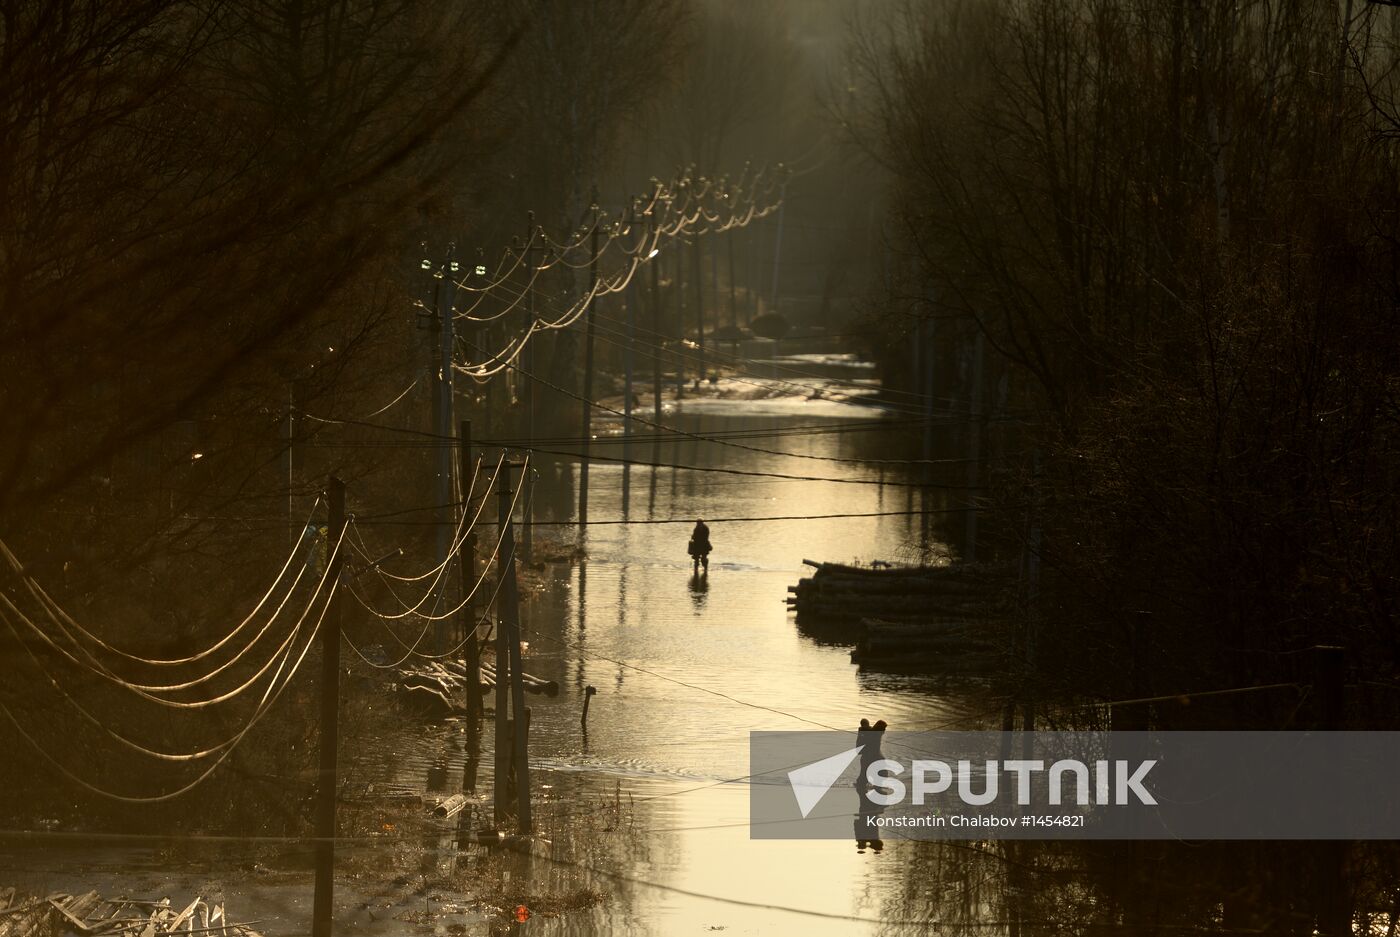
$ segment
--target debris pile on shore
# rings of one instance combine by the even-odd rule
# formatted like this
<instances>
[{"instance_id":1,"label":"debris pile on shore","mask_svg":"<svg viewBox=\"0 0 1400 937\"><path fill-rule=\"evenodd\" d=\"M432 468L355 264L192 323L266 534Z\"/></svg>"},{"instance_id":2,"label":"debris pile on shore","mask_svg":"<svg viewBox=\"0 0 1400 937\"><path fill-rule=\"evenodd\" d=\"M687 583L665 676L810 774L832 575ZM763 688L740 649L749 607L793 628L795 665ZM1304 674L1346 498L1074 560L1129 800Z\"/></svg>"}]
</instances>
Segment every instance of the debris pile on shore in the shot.
<instances>
[{"instance_id":1,"label":"debris pile on shore","mask_svg":"<svg viewBox=\"0 0 1400 937\"><path fill-rule=\"evenodd\" d=\"M133 934L142 937L181 934L200 934L212 937L259 937L247 922L229 922L223 904L210 904L198 895L179 911L167 898L157 900L137 900L123 897L104 899L93 890L81 895L57 893L42 897L24 897L11 887L0 889L0 937L43 937L70 932L95 935Z\"/></svg>"},{"instance_id":2,"label":"debris pile on shore","mask_svg":"<svg viewBox=\"0 0 1400 937\"><path fill-rule=\"evenodd\" d=\"M951 673L984 673L1000 665L1006 649L1006 624L1013 612L1009 598L1015 592L1009 569L985 564L959 564L933 567L875 566L867 567L802 560L817 571L789 588L788 605L796 612L798 623L830 640L854 645L852 660L866 668L884 670L914 670Z\"/></svg>"},{"instance_id":3,"label":"debris pile on shore","mask_svg":"<svg viewBox=\"0 0 1400 937\"><path fill-rule=\"evenodd\" d=\"M396 689L414 706L436 715L445 715L465 710L466 692L466 665L460 661L449 660L445 661L430 661L424 665L399 668ZM556 696L559 691L558 683L524 673L521 678L525 690L530 693ZM481 670L482 694L487 695L495 687L495 670L493 662L482 661Z\"/></svg>"}]
</instances>

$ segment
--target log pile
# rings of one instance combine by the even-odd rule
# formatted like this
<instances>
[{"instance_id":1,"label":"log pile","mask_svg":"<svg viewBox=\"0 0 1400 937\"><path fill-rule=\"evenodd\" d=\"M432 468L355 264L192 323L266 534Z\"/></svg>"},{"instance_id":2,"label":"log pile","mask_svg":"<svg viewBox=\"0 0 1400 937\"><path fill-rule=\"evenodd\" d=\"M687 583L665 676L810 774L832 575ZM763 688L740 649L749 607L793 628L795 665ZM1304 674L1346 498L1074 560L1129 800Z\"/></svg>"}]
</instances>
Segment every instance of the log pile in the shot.
<instances>
[{"instance_id":1,"label":"log pile","mask_svg":"<svg viewBox=\"0 0 1400 937\"><path fill-rule=\"evenodd\" d=\"M14 888L0 889L0 937L44 937L64 933L91 935L138 935L142 937L160 937L177 934L199 934L211 937L259 937L249 925L257 922L233 922L228 919L223 904L209 903L198 896L180 910L166 898L158 901L123 898L103 899L94 890L78 895L56 893L40 898L19 896Z\"/></svg>"},{"instance_id":2,"label":"log pile","mask_svg":"<svg viewBox=\"0 0 1400 937\"><path fill-rule=\"evenodd\" d=\"M851 659L865 668L975 674L989 672L1002 663L1015 586L1010 570L980 563L934 567L863 567L803 560L817 572L788 589L788 606L796 612L798 623L820 631L826 638L854 646Z\"/></svg>"}]
</instances>

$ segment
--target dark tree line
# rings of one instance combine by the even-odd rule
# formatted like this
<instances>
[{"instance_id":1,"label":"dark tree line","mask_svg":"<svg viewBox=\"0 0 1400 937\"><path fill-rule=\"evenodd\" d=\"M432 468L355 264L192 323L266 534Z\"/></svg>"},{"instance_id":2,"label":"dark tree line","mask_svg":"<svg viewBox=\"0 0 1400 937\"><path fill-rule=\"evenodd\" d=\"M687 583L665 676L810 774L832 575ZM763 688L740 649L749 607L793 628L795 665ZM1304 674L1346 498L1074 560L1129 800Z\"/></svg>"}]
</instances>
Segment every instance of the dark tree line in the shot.
<instances>
[{"instance_id":1,"label":"dark tree line","mask_svg":"<svg viewBox=\"0 0 1400 937\"><path fill-rule=\"evenodd\" d=\"M892 298L872 314L891 339L881 354L886 375L906 388L921 388L905 344L922 328L935 346L933 391L967 414L975 335L988 349L980 397L998 420L981 424L995 459L983 465L983 533L1004 559L1040 558L1039 598L1027 611L1013 692L1038 697L1040 728L1109 725L1096 701L1172 697L1149 705L1114 708L1112 725L1133 728L1308 728L1323 725L1311 647L1345 648L1345 727L1392 728L1400 708L1400 639L1396 619L1400 474L1400 329L1400 201L1396 98L1400 35L1394 10L1359 3L1184 0L1007 4L971 1L904 5L900 16L865 29L857 46L867 145L894 178L890 224ZM1068 916L1076 926L1258 928L1277 933L1350 932L1350 914L1393 910L1395 856L1382 846L1332 850L1313 844L1225 844L1199 849L1107 845L1070 851L1098 885L1099 903ZM1036 891L1027 923L1061 918L1074 889ZM1062 860L1036 849L1017 860L1043 877ZM1276 684L1284 688L1193 699L1191 692Z\"/></svg>"},{"instance_id":2,"label":"dark tree line","mask_svg":"<svg viewBox=\"0 0 1400 937\"><path fill-rule=\"evenodd\" d=\"M523 4L478 0L439 4L394 0L16 0L0 3L0 487L0 535L66 609L121 646L168 656L206 645L244 615L276 572L327 474L341 474L360 513L417 506L430 501L431 453L421 439L333 421L375 412L416 380L413 391L378 421L413 433L428 430L430 355L417 301L429 290L419 262L457 240L466 263L523 231L527 208L561 240L581 215L581 181L609 172L626 128L644 116L643 90L676 57L689 21L676 3ZM0 645L14 675L2 699L118 785L152 777L149 765L119 753L54 694L8 628L0 628ZM270 789L239 780L295 775L307 750L301 715L265 725L215 779L233 817L246 796L265 802ZM201 740L98 685L54 656L48 663L88 705L160 747L198 746ZM50 774L7 769L3 785L15 811L58 795ZM381 531L394 544L430 543L424 526ZM6 727L6 750L24 750Z\"/></svg>"},{"instance_id":3,"label":"dark tree line","mask_svg":"<svg viewBox=\"0 0 1400 937\"><path fill-rule=\"evenodd\" d=\"M1397 193L1392 94L1397 53L1393 14L1329 3L1142 2L1005 5L973 2L911 7L888 33L867 33L863 90L875 100L868 129L896 180L893 221L906 256L904 294L885 322L894 335L921 319L954 344L980 331L990 349L986 394L1008 412L1029 413L1019 441L1024 452L988 496L988 508L1035 503L1045 538L1040 677L1060 689L1108 698L1269 682L1289 676L1288 653L1322 642L1345 645L1356 673L1393 681L1400 650L1394 619L1396 544ZM1041 473L1032 478L1030 450L1041 452Z\"/></svg>"}]
</instances>

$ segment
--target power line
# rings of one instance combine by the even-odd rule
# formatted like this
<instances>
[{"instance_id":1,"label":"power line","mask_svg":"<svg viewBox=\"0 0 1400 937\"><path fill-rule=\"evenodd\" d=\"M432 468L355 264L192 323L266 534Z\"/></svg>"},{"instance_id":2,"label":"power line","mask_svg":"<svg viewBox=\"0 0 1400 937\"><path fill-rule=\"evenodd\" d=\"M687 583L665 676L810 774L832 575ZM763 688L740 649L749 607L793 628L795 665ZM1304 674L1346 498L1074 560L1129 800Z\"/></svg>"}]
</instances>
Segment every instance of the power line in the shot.
<instances>
[{"instance_id":1,"label":"power line","mask_svg":"<svg viewBox=\"0 0 1400 937\"><path fill-rule=\"evenodd\" d=\"M809 476L775 472L673 463L654 462L611 455L590 455L590 459L626 465L653 468L661 468L723 474L746 477L833 483L838 484L886 486L899 488L971 491L984 490L979 486L923 483L864 478L845 479L822 476ZM545 448L534 448L533 451L581 461L582 457L579 453Z\"/></svg>"},{"instance_id":2,"label":"power line","mask_svg":"<svg viewBox=\"0 0 1400 937\"><path fill-rule=\"evenodd\" d=\"M0 589L0 606L7 609L48 645L76 665L147 701L169 708L186 710L205 708L226 702L240 695L261 678L289 645L317 600L329 577L329 570L344 541L343 530L328 560L327 571L323 574L297 624L282 645L257 672L240 686L212 698L194 701L173 700L154 695L141 685L133 683L112 672L90 653L82 649L61 623L54 619L60 630L90 662L85 662L79 659L30 619Z\"/></svg>"},{"instance_id":3,"label":"power line","mask_svg":"<svg viewBox=\"0 0 1400 937\"><path fill-rule=\"evenodd\" d=\"M271 597L297 557L301 544L294 546L271 584L245 618L228 633L214 644L188 657L171 659L154 659L128 653L110 644L94 633L83 627L65 612L27 572L17 557L1 539L0 554L40 604L50 610L50 615L58 614L71 627L97 646L127 660L150 666L177 666L199 661L221 649L250 623ZM311 508L307 524L315 517L322 500L319 495Z\"/></svg>"},{"instance_id":4,"label":"power line","mask_svg":"<svg viewBox=\"0 0 1400 937\"><path fill-rule=\"evenodd\" d=\"M567 328L580 317L596 297L623 291L642 264L650 261L657 251L662 236L674 240L688 231L693 235L745 226L775 210L778 203L769 203L761 210L757 208L757 181L764 176L760 173L742 199L748 202L747 209L740 205L735 193L723 192L719 200L728 204L729 218L717 227L694 230L694 226L703 216L709 223L722 218L719 212L709 213L699 201L710 191L710 182L698 190L686 180L677 181L672 187L684 193L685 203L677 209L674 193L659 186L644 216L649 219L646 237L629 256L625 271L598 277L587 292L555 319L548 321L533 316L523 332L484 361L459 365L461 371L476 380L486 379L510 366L536 332ZM562 251L544 234L545 241L557 248L556 260L570 267L581 268L593 264L607 251L613 242L629 233L634 222L609 224L605 242L595 250L590 249L588 258L577 265L567 259L567 254L582 243L582 236ZM659 201L665 206L661 219L652 219L652 210ZM487 292L505 285L509 274L487 288ZM593 235L603 213L594 210L594 228L587 233ZM769 181L764 191L771 193L774 185ZM698 204L694 214L688 214L692 203ZM507 311L521 301L518 295Z\"/></svg>"},{"instance_id":5,"label":"power line","mask_svg":"<svg viewBox=\"0 0 1400 937\"><path fill-rule=\"evenodd\" d=\"M338 584L333 584L321 611L296 662L275 691L261 703L247 723L220 754L216 760L198 776L178 789L160 795L142 796L123 795L94 785L75 773L40 745L15 717L7 705L0 701L0 709L19 733L41 757L73 782L91 792L108 799L126 803L157 803L170 800L189 792L209 778L233 752L245 737L278 700L303 662L319 631ZM283 660L272 680L275 685L290 655Z\"/></svg>"},{"instance_id":6,"label":"power line","mask_svg":"<svg viewBox=\"0 0 1400 937\"><path fill-rule=\"evenodd\" d=\"M464 511L443 560L431 569L415 576L405 576L388 572L376 564L374 568L379 575L403 582L417 582L432 576L433 580L423 600L413 607L415 611L428 596L434 593L445 569L465 539L476 527L484 510L486 500L484 497L470 524L465 523L468 514ZM478 478L478 473L483 460L479 458L476 463L466 496L462 499L439 507L470 506ZM502 452L488 484L488 490L495 484L506 458ZM352 547L360 552L366 561L373 562L373 558L366 550L362 550L352 542Z\"/></svg>"},{"instance_id":7,"label":"power line","mask_svg":"<svg viewBox=\"0 0 1400 937\"><path fill-rule=\"evenodd\" d=\"M985 509L974 507L940 509L837 513L809 515L788 515L706 518L707 523L743 523L885 517L914 516L963 513ZM675 517L677 518L588 520L588 526L603 525L641 525L694 524L695 517ZM576 526L575 521L534 521L535 526Z\"/></svg>"},{"instance_id":8,"label":"power line","mask_svg":"<svg viewBox=\"0 0 1400 937\"><path fill-rule=\"evenodd\" d=\"M453 616L464 607L469 604L486 578L484 570L482 575L463 599L453 609L441 614L428 614L417 611L429 595L436 591L436 579L433 588L411 608L405 607L404 611L394 614L387 614L374 609L362 602L371 613L384 620L399 620L414 614L429 621L437 621L444 620ZM498 555L507 530L507 525L501 525L488 565ZM512 516L521 491L526 486L520 485L515 492L509 510ZM484 496L477 514L478 519L488 499ZM456 546L448 554L448 560L456 554ZM528 469L529 461L527 457L523 464L524 468ZM457 502L453 505L442 505L447 506L460 505L464 502ZM395 599L404 604L395 594Z\"/></svg>"}]
</instances>

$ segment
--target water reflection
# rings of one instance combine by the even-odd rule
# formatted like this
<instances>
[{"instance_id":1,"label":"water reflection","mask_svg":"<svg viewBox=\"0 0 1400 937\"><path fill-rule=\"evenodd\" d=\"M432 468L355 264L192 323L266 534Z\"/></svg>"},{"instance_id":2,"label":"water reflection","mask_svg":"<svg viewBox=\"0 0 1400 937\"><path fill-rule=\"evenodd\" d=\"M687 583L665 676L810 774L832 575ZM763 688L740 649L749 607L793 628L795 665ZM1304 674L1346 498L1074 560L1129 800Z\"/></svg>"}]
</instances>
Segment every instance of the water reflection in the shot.
<instances>
[{"instance_id":1,"label":"water reflection","mask_svg":"<svg viewBox=\"0 0 1400 937\"><path fill-rule=\"evenodd\" d=\"M906 501L884 485L859 486L757 475L737 476L661 468L633 469L601 461L591 466L590 513L597 520L644 517L654 523L598 525L589 531L586 554L573 566L551 565L554 576L527 604L534 636L525 671L575 688L563 697L535 705L532 758L545 797L535 812L558 868L537 862L536 875L574 875L613 896L609 904L580 916L531 920L531 933L627 933L643 935L724 929L731 933L920 933L922 928L867 923L894 916L926 922L931 886L910 887L901 869L931 846L867 834L839 843L755 841L748 837L748 785L776 779L747 779L750 730L854 725L864 716L911 728L946 724L983 707L978 694L925 677L859 674L849 661L849 645L819 643L796 628L783 603L787 588L805 573L801 559L891 559L920 537L920 521L913 515L741 523L713 521L717 583L694 573L685 547L693 519L895 511ZM896 432L811 433L810 427L869 422L876 414L860 407L797 399L754 401L689 400L665 422L690 432L752 438L754 446L809 455L895 457L906 455ZM723 447L686 438L647 447L652 463L726 467L761 473L838 476L846 473L790 456ZM540 511L552 520L568 520L574 508L564 500L575 475L566 459L551 466L541 459ZM582 856L557 843L568 834L551 821L583 806L606 837ZM597 686L585 734L578 723L585 687ZM900 481L898 470L886 470L871 480ZM901 485L912 511L925 502ZM869 862L879 852L899 854L896 861ZM595 452L618 452L600 435Z\"/></svg>"},{"instance_id":2,"label":"water reflection","mask_svg":"<svg viewBox=\"0 0 1400 937\"><path fill-rule=\"evenodd\" d=\"M688 582L690 594L695 616L699 617L703 614L706 598L709 588L708 572L693 572Z\"/></svg>"},{"instance_id":3,"label":"water reflection","mask_svg":"<svg viewBox=\"0 0 1400 937\"><path fill-rule=\"evenodd\" d=\"M574 679L575 686L581 688L586 684L585 661L587 630L587 585L588 563L586 558L576 566L576 589L575 634L578 653Z\"/></svg>"}]
</instances>

